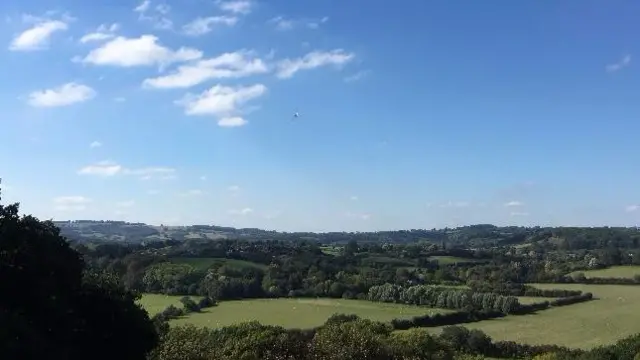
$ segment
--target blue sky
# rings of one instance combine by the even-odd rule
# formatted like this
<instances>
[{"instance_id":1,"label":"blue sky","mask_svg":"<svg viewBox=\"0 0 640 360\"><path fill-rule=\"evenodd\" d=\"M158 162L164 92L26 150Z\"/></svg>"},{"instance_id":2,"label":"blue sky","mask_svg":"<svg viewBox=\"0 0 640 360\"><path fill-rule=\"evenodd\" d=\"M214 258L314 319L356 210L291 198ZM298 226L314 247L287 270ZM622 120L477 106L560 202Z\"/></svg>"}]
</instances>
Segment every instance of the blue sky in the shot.
<instances>
[{"instance_id":1,"label":"blue sky","mask_svg":"<svg viewBox=\"0 0 640 360\"><path fill-rule=\"evenodd\" d=\"M184 1L26 1L0 3L2 17L0 82L1 130L0 174L3 178L3 201L20 200L24 212L53 219L115 219L171 224L212 224L285 230L372 230L439 227L481 223L528 225L636 225L640 216L639 164L640 80L635 60L638 49L640 3L636 1L412 1L305 1L190 0Z\"/></svg>"}]
</instances>

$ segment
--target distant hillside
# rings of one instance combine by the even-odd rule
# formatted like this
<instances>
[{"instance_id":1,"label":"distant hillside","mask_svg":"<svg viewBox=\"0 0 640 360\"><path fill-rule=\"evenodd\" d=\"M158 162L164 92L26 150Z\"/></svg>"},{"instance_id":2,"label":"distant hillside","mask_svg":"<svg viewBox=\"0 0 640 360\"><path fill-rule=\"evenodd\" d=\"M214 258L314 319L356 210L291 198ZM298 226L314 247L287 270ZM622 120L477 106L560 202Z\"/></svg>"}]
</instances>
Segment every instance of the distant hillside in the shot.
<instances>
[{"instance_id":1,"label":"distant hillside","mask_svg":"<svg viewBox=\"0 0 640 360\"><path fill-rule=\"evenodd\" d=\"M510 245L531 246L533 251L537 247L556 248L560 250L591 249L608 247L627 248L637 248L640 244L640 233L637 228L611 228L607 227L591 228L562 227L554 228L530 227L499 227L488 224L466 226L452 229L448 228L428 230L424 229L372 232L331 232L325 233L268 231L254 228L238 228L203 225L179 226L153 226L142 223L131 223L119 221L103 221L79 220L77 221L58 221L54 222L61 230L62 234L71 240L81 242L119 242L136 243L173 240L181 241L190 240L204 240L237 239L263 241L274 240L285 241L306 240L329 244L344 244L350 241L387 243L410 242L427 242L448 247L481 248Z\"/></svg>"}]
</instances>

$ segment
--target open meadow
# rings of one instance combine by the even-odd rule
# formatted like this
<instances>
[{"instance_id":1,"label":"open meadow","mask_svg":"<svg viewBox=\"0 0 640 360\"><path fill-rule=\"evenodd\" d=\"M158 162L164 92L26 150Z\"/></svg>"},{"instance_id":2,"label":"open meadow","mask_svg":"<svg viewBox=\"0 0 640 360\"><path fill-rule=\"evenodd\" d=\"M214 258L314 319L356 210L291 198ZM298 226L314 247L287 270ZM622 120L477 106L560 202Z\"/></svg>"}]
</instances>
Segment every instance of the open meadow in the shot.
<instances>
[{"instance_id":1,"label":"open meadow","mask_svg":"<svg viewBox=\"0 0 640 360\"><path fill-rule=\"evenodd\" d=\"M640 275L640 266L613 266L613 267L602 269L589 270L583 271L578 271L584 274L586 278L633 278L637 275Z\"/></svg>"},{"instance_id":2,"label":"open meadow","mask_svg":"<svg viewBox=\"0 0 640 360\"><path fill-rule=\"evenodd\" d=\"M559 288L593 293L597 300L561 307L553 308L529 315L513 316L463 325L468 328L482 330L496 340L508 340L531 344L554 344L578 348L588 349L600 345L610 344L621 338L640 332L640 286L610 285L558 284L535 284L536 287L547 289Z\"/></svg>"},{"instance_id":3,"label":"open meadow","mask_svg":"<svg viewBox=\"0 0 640 360\"><path fill-rule=\"evenodd\" d=\"M321 325L334 313L354 314L367 319L386 322L396 318L408 318L419 315L450 312L448 310L436 309L414 306L373 302L362 300L330 299L282 299L261 299L230 301L222 301L215 307L203 309L201 313L190 315L171 321L175 324L192 324L197 326L218 327L254 320L266 325L278 325L287 328L311 328ZM169 304L180 305L179 296L170 296L150 294L145 294L140 302L151 315L163 310Z\"/></svg>"}]
</instances>

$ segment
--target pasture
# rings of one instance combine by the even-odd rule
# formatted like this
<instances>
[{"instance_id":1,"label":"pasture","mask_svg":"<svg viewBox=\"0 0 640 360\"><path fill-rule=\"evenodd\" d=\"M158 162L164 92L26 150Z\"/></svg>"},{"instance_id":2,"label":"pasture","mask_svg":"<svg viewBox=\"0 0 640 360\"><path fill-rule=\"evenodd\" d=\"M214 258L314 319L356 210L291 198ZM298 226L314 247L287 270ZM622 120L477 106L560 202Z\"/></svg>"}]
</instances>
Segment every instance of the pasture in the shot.
<instances>
[{"instance_id":1,"label":"pasture","mask_svg":"<svg viewBox=\"0 0 640 360\"><path fill-rule=\"evenodd\" d=\"M610 344L624 337L640 332L640 286L567 284L534 284L536 287L546 289L560 288L593 293L597 300L561 307L553 308L529 315L513 316L463 325L471 329L480 329L496 340L507 340L531 344L554 344L577 348L589 349L599 345Z\"/></svg>"},{"instance_id":2,"label":"pasture","mask_svg":"<svg viewBox=\"0 0 640 360\"><path fill-rule=\"evenodd\" d=\"M475 259L465 258L450 256L432 256L428 258L431 261L436 261L439 265L458 264L467 263L486 262L486 260Z\"/></svg>"},{"instance_id":3,"label":"pasture","mask_svg":"<svg viewBox=\"0 0 640 360\"><path fill-rule=\"evenodd\" d=\"M640 266L614 266L609 268L583 271L580 271L588 278L633 278L637 275L640 275Z\"/></svg>"},{"instance_id":4,"label":"pasture","mask_svg":"<svg viewBox=\"0 0 640 360\"><path fill-rule=\"evenodd\" d=\"M219 327L255 320L266 325L278 325L287 328L311 328L321 325L334 313L353 314L372 320L387 322L395 318L409 318L420 315L450 312L448 310L434 309L407 305L380 303L361 300L329 299L282 299L257 299L220 302L218 306L204 309L201 313L189 315L172 321L173 324L192 324L196 326ZM141 302L151 314L152 309L157 312L172 303L170 299L163 299L155 295L143 295L147 300ZM178 303L180 297L167 297Z\"/></svg>"},{"instance_id":5,"label":"pasture","mask_svg":"<svg viewBox=\"0 0 640 360\"><path fill-rule=\"evenodd\" d=\"M180 308L183 306L180 300L183 296L172 296L160 294L143 294L141 299L137 302L149 313L150 317L166 309L169 305L173 305ZM191 298L197 301L201 298L197 296L192 296Z\"/></svg>"}]
</instances>

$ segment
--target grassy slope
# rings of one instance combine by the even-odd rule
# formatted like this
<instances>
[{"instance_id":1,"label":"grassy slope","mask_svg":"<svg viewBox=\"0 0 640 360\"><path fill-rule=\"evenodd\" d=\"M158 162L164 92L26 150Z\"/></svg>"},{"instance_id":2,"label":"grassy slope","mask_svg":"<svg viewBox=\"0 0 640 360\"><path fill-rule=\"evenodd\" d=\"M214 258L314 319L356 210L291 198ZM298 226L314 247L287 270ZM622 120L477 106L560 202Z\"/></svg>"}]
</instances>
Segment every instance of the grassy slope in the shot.
<instances>
[{"instance_id":1,"label":"grassy slope","mask_svg":"<svg viewBox=\"0 0 640 360\"><path fill-rule=\"evenodd\" d=\"M532 344L557 344L571 347L590 348L600 345L612 343L621 338L640 332L640 312L638 312L640 301L640 286L600 285L563 284L538 284L539 288L552 288L575 289L593 293L598 300L546 310L536 314L521 316L514 316L465 325L469 328L482 330L496 340L509 340Z\"/></svg>"},{"instance_id":2,"label":"grassy slope","mask_svg":"<svg viewBox=\"0 0 640 360\"><path fill-rule=\"evenodd\" d=\"M152 316L162 311L170 305L173 305L177 307L183 307L179 300L183 297L181 296L171 296L159 294L143 294L142 298L138 302L142 307L146 309L148 313ZM192 296L195 301L200 300L200 297Z\"/></svg>"},{"instance_id":3,"label":"grassy slope","mask_svg":"<svg viewBox=\"0 0 640 360\"><path fill-rule=\"evenodd\" d=\"M640 266L615 266L610 268L593 270L581 271L588 278L632 278L636 275L640 275Z\"/></svg>"},{"instance_id":4,"label":"grassy slope","mask_svg":"<svg viewBox=\"0 0 640 360\"><path fill-rule=\"evenodd\" d=\"M198 326L218 327L246 321L256 320L264 324L279 325L289 328L310 328L320 325L334 313L355 314L362 317L380 321L389 321L395 318L409 317L439 312L444 314L447 310L424 308L424 307L379 303L357 300L331 299L258 299L254 300L227 301L221 302L217 307L205 309L201 314L192 314L186 317L174 320L174 324L184 324L189 323ZM180 296L170 296L150 294L145 294L140 302L152 315L162 310L171 304L178 305Z\"/></svg>"}]
</instances>

